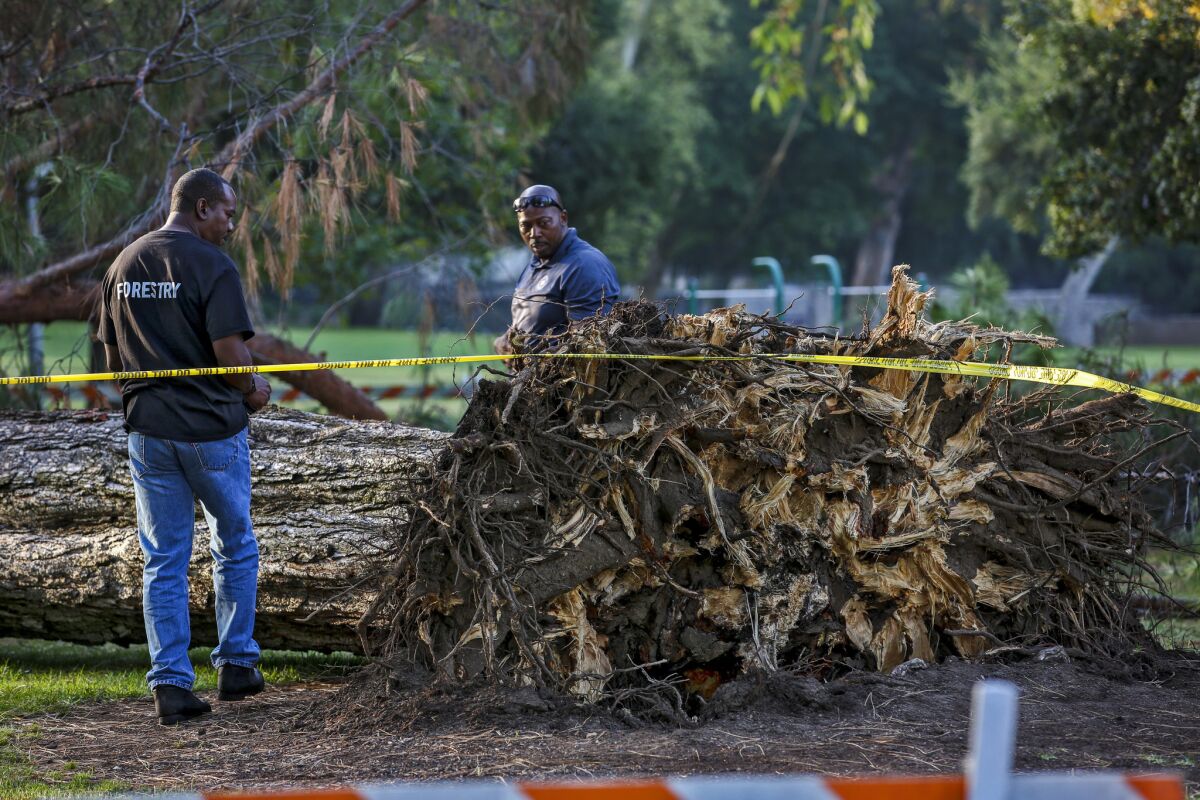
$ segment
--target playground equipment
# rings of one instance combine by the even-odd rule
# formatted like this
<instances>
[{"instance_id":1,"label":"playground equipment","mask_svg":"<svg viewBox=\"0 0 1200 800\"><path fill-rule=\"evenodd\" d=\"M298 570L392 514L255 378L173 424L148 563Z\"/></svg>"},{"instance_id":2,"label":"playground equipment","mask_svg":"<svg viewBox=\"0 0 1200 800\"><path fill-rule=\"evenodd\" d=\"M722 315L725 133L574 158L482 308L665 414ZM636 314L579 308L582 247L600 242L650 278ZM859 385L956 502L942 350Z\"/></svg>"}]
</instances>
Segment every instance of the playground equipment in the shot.
<instances>
[{"instance_id":1,"label":"playground equipment","mask_svg":"<svg viewBox=\"0 0 1200 800\"><path fill-rule=\"evenodd\" d=\"M778 259L768 256L759 256L752 259L752 266L766 270L771 282L771 289L740 289L735 292L728 289L699 289L699 279L692 277L687 279L687 309L690 314L701 313L699 300L706 299L724 300L732 294L736 294L738 298L761 298L773 300L773 313L781 315L788 306L787 293L783 267ZM843 298L847 295L865 295L885 292L888 287L844 287L842 267L833 255L821 254L810 259L812 265L826 268L830 283L828 290L832 298L833 324L841 329L843 321Z\"/></svg>"}]
</instances>

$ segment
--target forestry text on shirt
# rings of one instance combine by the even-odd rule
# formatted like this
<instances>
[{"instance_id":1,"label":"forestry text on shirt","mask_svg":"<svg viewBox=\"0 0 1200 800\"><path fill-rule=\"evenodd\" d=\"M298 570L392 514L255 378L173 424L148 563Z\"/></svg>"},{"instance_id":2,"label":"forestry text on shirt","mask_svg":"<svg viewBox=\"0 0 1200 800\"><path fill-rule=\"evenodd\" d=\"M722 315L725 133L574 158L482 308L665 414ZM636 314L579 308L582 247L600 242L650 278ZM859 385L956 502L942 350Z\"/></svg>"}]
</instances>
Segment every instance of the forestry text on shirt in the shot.
<instances>
[{"instance_id":1,"label":"forestry text on shirt","mask_svg":"<svg viewBox=\"0 0 1200 800\"><path fill-rule=\"evenodd\" d=\"M134 282L125 281L116 283L116 298L165 299L176 299L181 283L177 282L154 282L150 281Z\"/></svg>"}]
</instances>

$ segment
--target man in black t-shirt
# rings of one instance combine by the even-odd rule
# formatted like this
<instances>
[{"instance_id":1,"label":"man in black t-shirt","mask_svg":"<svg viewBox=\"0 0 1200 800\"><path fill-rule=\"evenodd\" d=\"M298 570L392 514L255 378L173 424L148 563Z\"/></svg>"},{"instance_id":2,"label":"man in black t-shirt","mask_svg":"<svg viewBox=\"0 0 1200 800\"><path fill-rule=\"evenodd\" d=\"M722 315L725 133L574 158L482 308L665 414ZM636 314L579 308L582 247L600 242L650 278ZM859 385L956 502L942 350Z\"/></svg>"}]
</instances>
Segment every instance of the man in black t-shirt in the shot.
<instances>
[{"instance_id":1,"label":"man in black t-shirt","mask_svg":"<svg viewBox=\"0 0 1200 800\"><path fill-rule=\"evenodd\" d=\"M218 697L233 701L261 691L265 684L258 668L259 648L253 637L259 552L250 521L250 477L247 435L248 415L268 403L271 387L261 375L233 374L217 377L192 377L124 381L122 391L130 466L134 482L140 544L144 552L143 607L152 665L147 675L161 724L171 724L212 710L191 692L195 676L187 651L191 643L187 575L194 533L194 501L199 499L211 532L218 645L210 657L218 672ZM219 248L235 225L236 197L231 186L212 170L200 169L188 172L173 186L171 212L164 226L129 245L114 261L102 283L99 329L110 371L139 371L224 366L250 366L253 362L244 341L254 336L234 262Z\"/></svg>"}]
</instances>

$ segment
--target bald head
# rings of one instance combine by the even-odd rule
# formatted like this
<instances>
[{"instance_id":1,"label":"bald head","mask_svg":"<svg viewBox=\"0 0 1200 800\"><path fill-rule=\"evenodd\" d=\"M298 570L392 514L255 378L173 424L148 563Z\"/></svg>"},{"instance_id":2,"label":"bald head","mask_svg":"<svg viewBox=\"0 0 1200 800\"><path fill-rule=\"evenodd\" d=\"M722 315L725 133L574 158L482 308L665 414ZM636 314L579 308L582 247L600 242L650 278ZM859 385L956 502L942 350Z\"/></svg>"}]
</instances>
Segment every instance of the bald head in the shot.
<instances>
[{"instance_id":1,"label":"bald head","mask_svg":"<svg viewBox=\"0 0 1200 800\"><path fill-rule=\"evenodd\" d=\"M186 230L219 247L233 230L237 204L236 195L231 185L217 173L209 169L201 168L189 171L178 179L172 190L171 214L163 228L174 230Z\"/></svg>"},{"instance_id":2,"label":"bald head","mask_svg":"<svg viewBox=\"0 0 1200 800\"><path fill-rule=\"evenodd\" d=\"M539 208L553 206L565 211L565 207L556 189L550 186L541 184L531 186L524 190L513 203L514 211L519 212L530 207Z\"/></svg>"},{"instance_id":3,"label":"bald head","mask_svg":"<svg viewBox=\"0 0 1200 800\"><path fill-rule=\"evenodd\" d=\"M226 198L226 192L231 189L230 184L219 174L209 168L197 168L184 173L173 186L171 198L171 211L189 214L195 213L197 203L203 199L210 206L214 205Z\"/></svg>"},{"instance_id":4,"label":"bald head","mask_svg":"<svg viewBox=\"0 0 1200 800\"><path fill-rule=\"evenodd\" d=\"M531 186L522 192L518 199L523 199L538 196L547 196L551 198L561 207L563 204L559 194L555 188L547 185L539 185Z\"/></svg>"}]
</instances>

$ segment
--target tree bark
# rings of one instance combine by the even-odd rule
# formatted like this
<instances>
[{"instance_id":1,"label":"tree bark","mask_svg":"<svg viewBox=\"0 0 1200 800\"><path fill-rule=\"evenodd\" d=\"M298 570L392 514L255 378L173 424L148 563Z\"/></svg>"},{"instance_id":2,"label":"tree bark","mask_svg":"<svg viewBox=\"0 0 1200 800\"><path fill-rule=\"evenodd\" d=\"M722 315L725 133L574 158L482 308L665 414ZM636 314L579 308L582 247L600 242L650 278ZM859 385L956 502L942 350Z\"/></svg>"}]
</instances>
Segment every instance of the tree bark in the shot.
<instances>
[{"instance_id":1,"label":"tree bark","mask_svg":"<svg viewBox=\"0 0 1200 800\"><path fill-rule=\"evenodd\" d=\"M430 466L446 434L387 423L350 423L340 419L270 408L251 421L252 516L261 552L256 638L264 647L329 650L360 648L353 627L377 587L371 577L372 555L388 543L390 533L407 519L407 501L428 479ZM141 607L141 555L137 539L136 517L120 416L94 412L50 412L0 414L0 586L0 636L38 637L89 643L145 641ZM189 579L194 643L215 644L208 532L200 514Z\"/></svg>"},{"instance_id":2,"label":"tree bark","mask_svg":"<svg viewBox=\"0 0 1200 800\"><path fill-rule=\"evenodd\" d=\"M65 283L52 289L25 296L4 291L0 286L0 324L26 324L34 322L47 323L58 320L87 320L94 306L96 299L95 291L99 285L97 281L85 280L70 284Z\"/></svg>"},{"instance_id":3,"label":"tree bark","mask_svg":"<svg viewBox=\"0 0 1200 800\"><path fill-rule=\"evenodd\" d=\"M1056 335L1060 340L1072 345L1090 347L1095 344L1094 320L1087 319L1083 313L1083 303L1103 268L1119 244L1119 237L1113 236L1100 251L1079 259L1076 267L1069 272L1061 287L1056 318Z\"/></svg>"},{"instance_id":4,"label":"tree bark","mask_svg":"<svg viewBox=\"0 0 1200 800\"><path fill-rule=\"evenodd\" d=\"M320 402L333 413L353 419L386 421L388 417L384 411L364 394L330 370L271 373ZM248 342L255 364L310 363L320 360L312 354L280 338L259 332Z\"/></svg>"},{"instance_id":5,"label":"tree bark","mask_svg":"<svg viewBox=\"0 0 1200 800\"><path fill-rule=\"evenodd\" d=\"M861 241L857 252L852 283L856 285L878 286L888 284L894 261L895 246L902 224L902 204L911 184L911 169L914 152L913 145L906 143L889 161L885 168L873 181L882 198L882 203L878 214L871 220L869 229Z\"/></svg>"}]
</instances>

